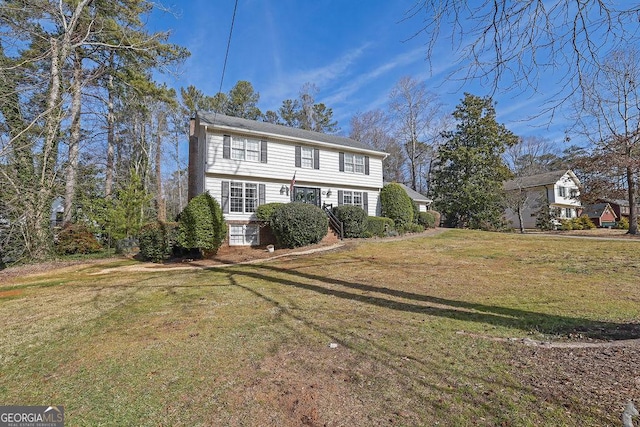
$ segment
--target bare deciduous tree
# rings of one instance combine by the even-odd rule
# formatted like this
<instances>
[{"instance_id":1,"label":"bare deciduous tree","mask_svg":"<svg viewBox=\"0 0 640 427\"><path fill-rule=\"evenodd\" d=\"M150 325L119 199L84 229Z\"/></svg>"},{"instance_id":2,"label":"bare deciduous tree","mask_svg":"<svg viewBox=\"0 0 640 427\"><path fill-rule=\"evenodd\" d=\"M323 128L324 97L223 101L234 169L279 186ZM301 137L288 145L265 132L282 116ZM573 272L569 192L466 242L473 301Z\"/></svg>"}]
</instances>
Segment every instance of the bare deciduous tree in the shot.
<instances>
[{"instance_id":1,"label":"bare deciduous tree","mask_svg":"<svg viewBox=\"0 0 640 427\"><path fill-rule=\"evenodd\" d=\"M579 106L578 116L585 136L591 140L595 148L594 152L599 161L596 165L600 166L600 171L610 175L616 172L624 177L630 210L629 221L629 234L638 234L637 211L638 184L640 168L640 70L638 66L640 59L640 51L634 47L629 49L613 51L602 63L601 69L595 74L585 77L586 85Z\"/></svg>"},{"instance_id":2,"label":"bare deciduous tree","mask_svg":"<svg viewBox=\"0 0 640 427\"><path fill-rule=\"evenodd\" d=\"M428 91L424 82L420 82L410 77L404 77L397 84L390 94L390 113L394 121L396 138L404 146L408 162L408 168L411 188L417 191L423 191L429 185L420 185L419 181L423 177L429 177L431 161L436 152L435 148L444 130L445 116L442 112L442 105L437 95Z\"/></svg>"},{"instance_id":3,"label":"bare deciduous tree","mask_svg":"<svg viewBox=\"0 0 640 427\"><path fill-rule=\"evenodd\" d=\"M558 91L552 97L551 109L567 101L572 93L577 93L588 84L584 77L605 66L602 61L601 53L620 46L638 44L640 37L638 29L638 18L640 7L636 2L623 2L611 0L483 0L475 2L464 0L418 0L407 13L407 20L422 19L421 26L413 37L424 37L427 41L426 56L432 63L435 47L445 39L449 40L456 55L452 60L461 66L453 73L462 80L479 78L492 94L503 85L525 89L532 88L537 91L542 83L539 78L545 71L556 72ZM565 70L559 76L557 70Z\"/></svg>"}]
</instances>

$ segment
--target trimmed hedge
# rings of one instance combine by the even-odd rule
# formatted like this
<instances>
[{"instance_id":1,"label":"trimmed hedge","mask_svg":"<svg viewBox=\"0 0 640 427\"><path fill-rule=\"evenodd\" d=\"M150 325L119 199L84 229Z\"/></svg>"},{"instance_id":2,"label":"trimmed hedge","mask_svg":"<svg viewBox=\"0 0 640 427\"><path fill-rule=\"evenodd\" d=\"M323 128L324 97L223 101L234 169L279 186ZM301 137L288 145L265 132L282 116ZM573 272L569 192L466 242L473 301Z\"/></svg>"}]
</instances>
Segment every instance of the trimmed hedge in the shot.
<instances>
[{"instance_id":1,"label":"trimmed hedge","mask_svg":"<svg viewBox=\"0 0 640 427\"><path fill-rule=\"evenodd\" d=\"M203 193L190 200L188 204L178 217L177 243L182 247L186 249L198 249L204 256L215 254L226 237L227 232L227 228L220 205L209 193Z\"/></svg>"},{"instance_id":2,"label":"trimmed hedge","mask_svg":"<svg viewBox=\"0 0 640 427\"><path fill-rule=\"evenodd\" d=\"M413 223L414 215L414 204L412 200L407 194L405 190L397 183L390 183L383 187L380 194L382 213L383 217L391 218L394 222L396 230L401 231L405 230Z\"/></svg>"},{"instance_id":3,"label":"trimmed hedge","mask_svg":"<svg viewBox=\"0 0 640 427\"><path fill-rule=\"evenodd\" d=\"M339 220L343 223L344 231L344 237L351 238L356 238L363 237L367 229L367 221L368 215L360 206L342 205L333 208L333 212Z\"/></svg>"},{"instance_id":4,"label":"trimmed hedge","mask_svg":"<svg viewBox=\"0 0 640 427\"><path fill-rule=\"evenodd\" d=\"M390 235L394 230L394 222L391 218L370 216L367 219L365 236L370 237L376 236L377 237L386 237Z\"/></svg>"},{"instance_id":5,"label":"trimmed hedge","mask_svg":"<svg viewBox=\"0 0 640 427\"><path fill-rule=\"evenodd\" d=\"M84 224L68 224L57 234L56 248L56 252L63 255L80 254L86 254L98 252L103 249L93 233Z\"/></svg>"},{"instance_id":6,"label":"trimmed hedge","mask_svg":"<svg viewBox=\"0 0 640 427\"><path fill-rule=\"evenodd\" d=\"M272 230L278 242L281 247L292 248L303 246L316 243L322 240L328 232L328 218L321 208L314 205L298 202L286 203L276 207L271 217L270 224Z\"/></svg>"},{"instance_id":7,"label":"trimmed hedge","mask_svg":"<svg viewBox=\"0 0 640 427\"><path fill-rule=\"evenodd\" d=\"M167 223L156 221L157 222L148 223L142 226L138 236L140 255L146 260L154 262L160 262L170 257L173 252L175 244L177 232L178 223Z\"/></svg>"},{"instance_id":8,"label":"trimmed hedge","mask_svg":"<svg viewBox=\"0 0 640 427\"><path fill-rule=\"evenodd\" d=\"M284 204L280 202L273 202L258 206L256 210L256 216L258 220L262 221L269 222L275 210L280 206Z\"/></svg>"},{"instance_id":9,"label":"trimmed hedge","mask_svg":"<svg viewBox=\"0 0 640 427\"><path fill-rule=\"evenodd\" d=\"M417 223L425 228L425 229L430 228L434 228L436 223L436 218L432 211L428 211L426 212L419 212L418 215L417 219Z\"/></svg>"}]
</instances>

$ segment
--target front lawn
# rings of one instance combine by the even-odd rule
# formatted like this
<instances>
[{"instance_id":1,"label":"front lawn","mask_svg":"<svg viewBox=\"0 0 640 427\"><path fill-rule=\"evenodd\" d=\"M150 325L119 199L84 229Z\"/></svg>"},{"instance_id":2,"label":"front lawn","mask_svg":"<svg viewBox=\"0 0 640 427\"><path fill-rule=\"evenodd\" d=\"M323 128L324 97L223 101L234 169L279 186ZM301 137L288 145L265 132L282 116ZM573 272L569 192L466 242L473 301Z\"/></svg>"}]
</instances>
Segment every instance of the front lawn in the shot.
<instances>
[{"instance_id":1,"label":"front lawn","mask_svg":"<svg viewBox=\"0 0 640 427\"><path fill-rule=\"evenodd\" d=\"M396 241L376 240L353 243L337 251L250 265L137 272L123 267L133 261L106 261L23 276L0 276L0 322L3 326L0 344L0 404L7 405L65 405L66 425L221 426L524 425L617 425L627 400L640 401L637 368L640 364L638 343L614 344L639 337L640 242L594 240L450 230L438 235ZM570 344L572 348L544 345L548 342Z\"/></svg>"}]
</instances>

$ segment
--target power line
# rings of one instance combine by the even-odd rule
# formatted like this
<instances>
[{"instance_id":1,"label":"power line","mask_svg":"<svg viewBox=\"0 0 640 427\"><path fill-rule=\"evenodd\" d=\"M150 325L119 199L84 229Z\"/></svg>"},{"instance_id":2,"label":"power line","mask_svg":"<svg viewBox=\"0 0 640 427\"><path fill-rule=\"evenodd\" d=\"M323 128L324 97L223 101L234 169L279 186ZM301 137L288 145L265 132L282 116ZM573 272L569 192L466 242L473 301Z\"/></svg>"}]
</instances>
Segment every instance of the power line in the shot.
<instances>
[{"instance_id":1,"label":"power line","mask_svg":"<svg viewBox=\"0 0 640 427\"><path fill-rule=\"evenodd\" d=\"M237 8L238 4L238 0L235 0L235 3L232 17L231 24L226 51L223 66L220 84L218 93L221 93L225 74L228 57L230 49L231 40L234 26ZM215 117L217 113L217 110L214 110L214 123L215 121Z\"/></svg>"}]
</instances>

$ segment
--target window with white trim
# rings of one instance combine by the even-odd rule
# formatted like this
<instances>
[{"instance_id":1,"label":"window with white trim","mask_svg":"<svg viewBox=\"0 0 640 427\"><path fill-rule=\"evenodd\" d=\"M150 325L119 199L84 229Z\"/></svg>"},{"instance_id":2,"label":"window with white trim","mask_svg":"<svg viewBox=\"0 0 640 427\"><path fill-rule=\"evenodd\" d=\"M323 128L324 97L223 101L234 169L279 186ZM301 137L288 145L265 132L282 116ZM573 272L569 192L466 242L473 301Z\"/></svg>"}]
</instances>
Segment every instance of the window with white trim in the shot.
<instances>
[{"instance_id":1,"label":"window with white trim","mask_svg":"<svg viewBox=\"0 0 640 427\"><path fill-rule=\"evenodd\" d=\"M237 160L244 160L258 162L260 161L260 141L254 139L239 137L233 137L231 143L231 158Z\"/></svg>"},{"instance_id":2,"label":"window with white trim","mask_svg":"<svg viewBox=\"0 0 640 427\"><path fill-rule=\"evenodd\" d=\"M229 245L233 246L250 245L259 245L259 225L244 224L246 225L229 225Z\"/></svg>"},{"instance_id":3,"label":"window with white trim","mask_svg":"<svg viewBox=\"0 0 640 427\"><path fill-rule=\"evenodd\" d=\"M563 186L559 186L558 189L558 193L560 197L566 197L567 195L567 188Z\"/></svg>"},{"instance_id":4,"label":"window with white trim","mask_svg":"<svg viewBox=\"0 0 640 427\"><path fill-rule=\"evenodd\" d=\"M302 168L313 169L314 167L314 148L304 147L305 146L301 147L301 166Z\"/></svg>"},{"instance_id":5,"label":"window with white trim","mask_svg":"<svg viewBox=\"0 0 640 427\"><path fill-rule=\"evenodd\" d=\"M254 183L232 182L230 184L230 212L237 213L250 213L255 212L258 205L258 186Z\"/></svg>"},{"instance_id":6,"label":"window with white trim","mask_svg":"<svg viewBox=\"0 0 640 427\"><path fill-rule=\"evenodd\" d=\"M344 171L352 173L365 174L365 156L356 154L348 153L344 153Z\"/></svg>"},{"instance_id":7,"label":"window with white trim","mask_svg":"<svg viewBox=\"0 0 640 427\"><path fill-rule=\"evenodd\" d=\"M343 198L342 203L344 205L349 205L358 206L364 209L363 196L363 192L351 191L343 191L342 194Z\"/></svg>"}]
</instances>

